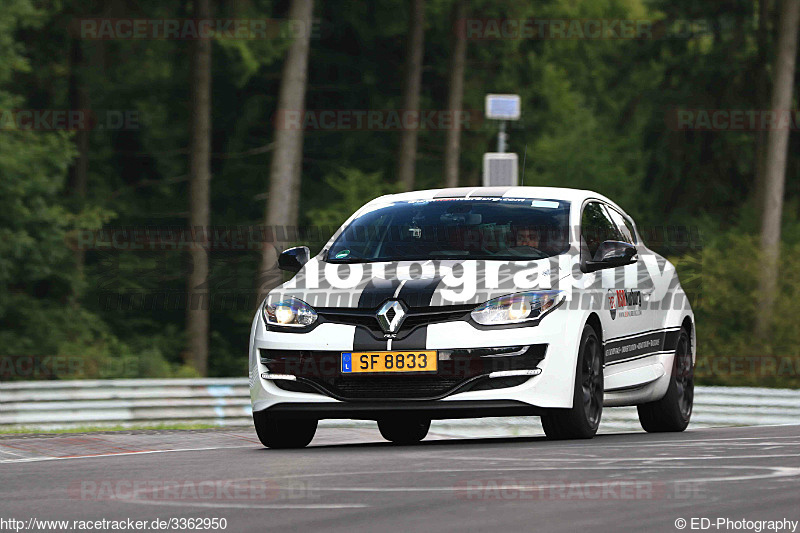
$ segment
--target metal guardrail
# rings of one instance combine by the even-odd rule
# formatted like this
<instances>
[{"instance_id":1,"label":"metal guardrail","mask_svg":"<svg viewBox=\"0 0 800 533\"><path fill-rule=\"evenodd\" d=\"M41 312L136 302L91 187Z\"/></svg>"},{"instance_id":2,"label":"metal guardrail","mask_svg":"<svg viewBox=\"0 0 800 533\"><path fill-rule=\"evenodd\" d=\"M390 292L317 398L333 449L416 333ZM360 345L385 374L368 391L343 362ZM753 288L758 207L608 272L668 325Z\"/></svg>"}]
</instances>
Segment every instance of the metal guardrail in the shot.
<instances>
[{"instance_id":1,"label":"metal guardrail","mask_svg":"<svg viewBox=\"0 0 800 533\"><path fill-rule=\"evenodd\" d=\"M49 428L77 426L187 424L241 425L252 423L248 380L240 378L209 379L92 380L19 382L0 383L0 428L21 427Z\"/></svg>"},{"instance_id":2,"label":"metal guardrail","mask_svg":"<svg viewBox=\"0 0 800 533\"><path fill-rule=\"evenodd\" d=\"M183 424L246 425L251 423L249 387L247 378L212 378L208 379L170 379L10 382L0 383L0 430L20 427L45 429L81 426ZM800 390L726 387L696 387L692 426L771 425L800 423ZM639 427L635 408L609 408L604 411L602 429L634 429ZM529 417L491 419L493 423L480 425L506 434L528 433L532 425ZM477 425L474 420L447 421L448 426L465 429Z\"/></svg>"}]
</instances>

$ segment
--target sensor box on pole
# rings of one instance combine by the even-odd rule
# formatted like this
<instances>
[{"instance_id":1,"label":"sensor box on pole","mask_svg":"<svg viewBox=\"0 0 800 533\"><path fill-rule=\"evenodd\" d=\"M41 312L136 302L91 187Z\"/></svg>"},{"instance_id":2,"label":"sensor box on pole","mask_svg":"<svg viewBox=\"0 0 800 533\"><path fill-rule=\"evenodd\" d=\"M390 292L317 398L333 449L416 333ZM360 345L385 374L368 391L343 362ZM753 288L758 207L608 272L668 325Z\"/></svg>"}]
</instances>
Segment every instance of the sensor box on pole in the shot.
<instances>
[{"instance_id":1,"label":"sensor box on pole","mask_svg":"<svg viewBox=\"0 0 800 533\"><path fill-rule=\"evenodd\" d=\"M496 153L485 153L483 160L483 186L517 186L519 181L518 156L514 153L506 153L508 142L508 134L506 130L506 121L512 120L516 121L521 118L521 100L519 95L513 94L487 94L485 98L485 114L487 119L500 121L498 136L498 147Z\"/></svg>"},{"instance_id":2,"label":"sensor box on pole","mask_svg":"<svg viewBox=\"0 0 800 533\"><path fill-rule=\"evenodd\" d=\"M509 120L519 120L521 117L521 101L519 95L511 94L487 94L485 98L485 114L487 119L500 120L504 121Z\"/></svg>"},{"instance_id":3,"label":"sensor box on pole","mask_svg":"<svg viewBox=\"0 0 800 533\"><path fill-rule=\"evenodd\" d=\"M483 186L517 186L519 182L518 171L518 155L515 153L485 153L483 160Z\"/></svg>"}]
</instances>

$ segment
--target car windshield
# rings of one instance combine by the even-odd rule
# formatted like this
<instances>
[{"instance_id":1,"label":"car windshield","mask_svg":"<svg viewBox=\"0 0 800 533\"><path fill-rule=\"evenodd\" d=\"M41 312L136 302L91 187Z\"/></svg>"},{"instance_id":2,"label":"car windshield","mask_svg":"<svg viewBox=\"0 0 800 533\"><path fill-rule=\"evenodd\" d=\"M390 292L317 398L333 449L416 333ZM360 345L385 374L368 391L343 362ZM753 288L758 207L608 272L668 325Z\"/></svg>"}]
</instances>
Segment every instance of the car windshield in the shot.
<instances>
[{"instance_id":1,"label":"car windshield","mask_svg":"<svg viewBox=\"0 0 800 533\"><path fill-rule=\"evenodd\" d=\"M492 259L521 260L540 259L565 253L569 247L568 228L569 202L561 200L521 198L449 198L443 199L404 201L377 206L354 219L337 238L327 252L326 260L335 263L443 259Z\"/></svg>"}]
</instances>

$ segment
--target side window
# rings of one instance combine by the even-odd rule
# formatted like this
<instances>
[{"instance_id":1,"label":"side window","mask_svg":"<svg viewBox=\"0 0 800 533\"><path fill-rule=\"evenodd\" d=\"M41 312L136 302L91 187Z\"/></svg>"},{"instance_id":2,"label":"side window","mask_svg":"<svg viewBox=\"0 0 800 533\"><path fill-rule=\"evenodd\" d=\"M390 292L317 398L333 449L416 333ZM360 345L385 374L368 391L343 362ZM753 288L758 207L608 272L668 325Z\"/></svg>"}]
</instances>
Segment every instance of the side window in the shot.
<instances>
[{"instance_id":1,"label":"side window","mask_svg":"<svg viewBox=\"0 0 800 533\"><path fill-rule=\"evenodd\" d=\"M593 258L600 244L607 240L623 240L622 236L614 223L610 218L603 206L598 202L589 202L584 208L581 221L581 234L586 246L590 258Z\"/></svg>"},{"instance_id":2,"label":"side window","mask_svg":"<svg viewBox=\"0 0 800 533\"><path fill-rule=\"evenodd\" d=\"M630 244L636 244L635 232L632 225L629 220L616 210L607 206L607 210L610 215L612 220L623 237L622 240Z\"/></svg>"}]
</instances>

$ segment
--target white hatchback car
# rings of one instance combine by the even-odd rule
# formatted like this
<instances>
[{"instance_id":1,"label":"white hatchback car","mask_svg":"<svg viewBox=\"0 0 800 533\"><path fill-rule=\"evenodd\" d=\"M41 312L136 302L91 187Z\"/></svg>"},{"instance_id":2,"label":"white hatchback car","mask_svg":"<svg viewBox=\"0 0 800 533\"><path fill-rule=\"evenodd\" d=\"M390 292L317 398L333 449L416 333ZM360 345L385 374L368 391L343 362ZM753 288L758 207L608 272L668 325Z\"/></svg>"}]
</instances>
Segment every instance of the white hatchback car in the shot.
<instances>
[{"instance_id":1,"label":"white hatchback car","mask_svg":"<svg viewBox=\"0 0 800 533\"><path fill-rule=\"evenodd\" d=\"M335 418L376 420L383 437L396 443L412 443L425 438L432 419L517 415L539 415L548 438L592 438L598 429L603 407L637 405L642 427L648 431L683 431L692 413L695 330L693 312L671 264L644 245L631 218L611 200L590 191L536 187L507 188L461 188L410 192L380 197L357 210L313 259L305 246L286 250L279 257L279 268L297 273L291 280L270 292L253 319L250 342L249 369L254 424L261 442L268 447L301 447L313 440L318 420Z\"/></svg>"}]
</instances>

